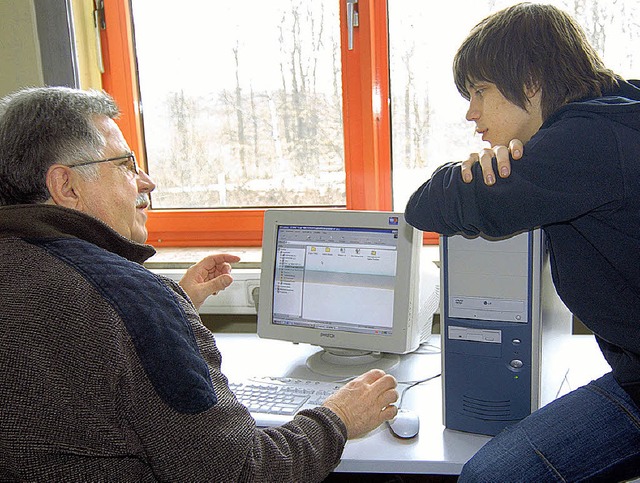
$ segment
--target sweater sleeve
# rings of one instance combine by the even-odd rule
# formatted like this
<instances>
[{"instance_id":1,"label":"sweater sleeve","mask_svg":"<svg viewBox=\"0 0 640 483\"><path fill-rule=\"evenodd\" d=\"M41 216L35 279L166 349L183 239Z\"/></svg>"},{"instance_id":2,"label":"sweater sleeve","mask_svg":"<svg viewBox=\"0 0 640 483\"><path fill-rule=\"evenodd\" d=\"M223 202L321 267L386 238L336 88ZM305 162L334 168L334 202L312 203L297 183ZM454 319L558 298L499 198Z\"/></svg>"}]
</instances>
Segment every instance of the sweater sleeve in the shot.
<instances>
[{"instance_id":1,"label":"sweater sleeve","mask_svg":"<svg viewBox=\"0 0 640 483\"><path fill-rule=\"evenodd\" d=\"M320 407L300 412L293 421L282 426L255 431L253 444L245 459L245 465L238 480L245 481L322 481L339 462L346 440L346 428L340 419L329 408Z\"/></svg>"},{"instance_id":2,"label":"sweater sleeve","mask_svg":"<svg viewBox=\"0 0 640 483\"><path fill-rule=\"evenodd\" d=\"M467 184L462 181L459 164L448 164L441 167L411 197L407 205L405 215L408 223L422 230L449 235L460 233L471 235L483 234L498 237L545 225L567 221L593 210L606 209L608 204L622 199L624 189L618 151L618 140L609 125L595 115L571 114L542 129L526 144L523 157L517 161L512 160L512 173L507 179L498 178L493 186L484 185L479 162L473 166L474 182Z\"/></svg>"},{"instance_id":3,"label":"sweater sleeve","mask_svg":"<svg viewBox=\"0 0 640 483\"><path fill-rule=\"evenodd\" d=\"M318 408L301 412L289 423L280 427L265 429L257 428L248 410L239 403L229 387L227 379L220 370L222 356L218 350L213 335L201 322L195 310L180 288L169 282L183 308L197 345L196 352L193 357L202 360L208 366L215 404L198 411L186 412L164 402L147 380L146 375L137 370L137 380L131 382L127 392L132 400L128 413L128 418L155 475L161 480L176 481L322 481L339 462L346 440L346 428L338 416L326 408ZM202 397L194 390L194 398Z\"/></svg>"}]
</instances>

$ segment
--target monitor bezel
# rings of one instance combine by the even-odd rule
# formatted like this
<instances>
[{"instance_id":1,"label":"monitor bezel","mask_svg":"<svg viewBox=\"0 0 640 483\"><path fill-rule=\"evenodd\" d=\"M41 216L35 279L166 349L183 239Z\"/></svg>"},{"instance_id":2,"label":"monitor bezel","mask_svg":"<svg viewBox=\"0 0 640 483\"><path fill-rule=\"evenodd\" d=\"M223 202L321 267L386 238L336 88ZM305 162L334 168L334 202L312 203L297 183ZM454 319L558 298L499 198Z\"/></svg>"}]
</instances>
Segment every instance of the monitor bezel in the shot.
<instances>
[{"instance_id":1,"label":"monitor bezel","mask_svg":"<svg viewBox=\"0 0 640 483\"><path fill-rule=\"evenodd\" d=\"M378 353L403 354L415 350L419 345L419 329L417 320L420 256L423 233L407 224L402 213L377 211L288 209L271 209L265 211L264 222L260 290L260 300L258 311L257 333L259 337L315 345L328 349L340 349ZM397 229L398 233L396 282L394 293L394 303L392 335L385 335L360 333L326 329L276 325L272 323L273 305L273 294L277 248L277 234L280 226L311 226ZM397 226L388 224L391 217L397 217L398 222Z\"/></svg>"}]
</instances>

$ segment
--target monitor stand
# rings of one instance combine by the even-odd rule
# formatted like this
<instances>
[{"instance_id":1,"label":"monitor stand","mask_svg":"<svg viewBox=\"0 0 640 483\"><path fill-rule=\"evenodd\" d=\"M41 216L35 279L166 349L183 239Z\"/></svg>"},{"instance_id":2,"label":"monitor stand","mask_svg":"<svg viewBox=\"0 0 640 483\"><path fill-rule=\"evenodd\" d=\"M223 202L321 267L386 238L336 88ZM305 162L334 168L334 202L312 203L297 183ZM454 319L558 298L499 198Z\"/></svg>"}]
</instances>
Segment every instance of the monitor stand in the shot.
<instances>
[{"instance_id":1,"label":"monitor stand","mask_svg":"<svg viewBox=\"0 0 640 483\"><path fill-rule=\"evenodd\" d=\"M357 376L372 369L379 369L388 372L397 366L400 359L398 355L377 352L332 348L324 348L308 357L306 363L307 367L313 372L318 374L335 377L346 377Z\"/></svg>"}]
</instances>

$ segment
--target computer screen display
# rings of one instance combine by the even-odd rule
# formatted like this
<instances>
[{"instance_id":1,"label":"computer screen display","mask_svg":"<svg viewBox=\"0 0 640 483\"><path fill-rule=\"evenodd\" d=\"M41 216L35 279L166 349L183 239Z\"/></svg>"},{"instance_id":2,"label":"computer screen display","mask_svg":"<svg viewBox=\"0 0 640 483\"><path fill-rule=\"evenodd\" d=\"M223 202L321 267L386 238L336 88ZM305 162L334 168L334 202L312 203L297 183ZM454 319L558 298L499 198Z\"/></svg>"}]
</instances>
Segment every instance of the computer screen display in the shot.
<instances>
[{"instance_id":1,"label":"computer screen display","mask_svg":"<svg viewBox=\"0 0 640 483\"><path fill-rule=\"evenodd\" d=\"M314 210L278 209L265 212L258 323L258 336L319 345L325 349L318 357L327 363L337 365L354 365L379 362L390 354L401 354L417 349L420 329L417 319L421 232L407 225L401 213L336 210Z\"/></svg>"},{"instance_id":2,"label":"computer screen display","mask_svg":"<svg viewBox=\"0 0 640 483\"><path fill-rule=\"evenodd\" d=\"M284 225L278 227L273 302L273 324L347 331L359 333L390 335L393 330L394 283L397 267L397 253L398 229L397 224L391 229Z\"/></svg>"}]
</instances>

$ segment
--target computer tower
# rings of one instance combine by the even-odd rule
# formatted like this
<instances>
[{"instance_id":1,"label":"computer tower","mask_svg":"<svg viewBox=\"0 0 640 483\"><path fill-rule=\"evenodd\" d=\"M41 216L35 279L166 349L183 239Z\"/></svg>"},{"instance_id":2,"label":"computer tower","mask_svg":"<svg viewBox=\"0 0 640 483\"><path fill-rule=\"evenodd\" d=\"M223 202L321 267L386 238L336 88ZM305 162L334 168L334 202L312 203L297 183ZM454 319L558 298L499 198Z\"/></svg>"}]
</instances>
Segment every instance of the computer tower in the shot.
<instances>
[{"instance_id":1,"label":"computer tower","mask_svg":"<svg viewBox=\"0 0 640 483\"><path fill-rule=\"evenodd\" d=\"M442 330L443 398L444 423L446 428L494 436L507 426L520 420L558 396L568 371L568 360L563 357L562 343L572 332L572 315L559 298L553 285L543 231L538 229L501 239L469 238L460 235L441 237Z\"/></svg>"}]
</instances>

